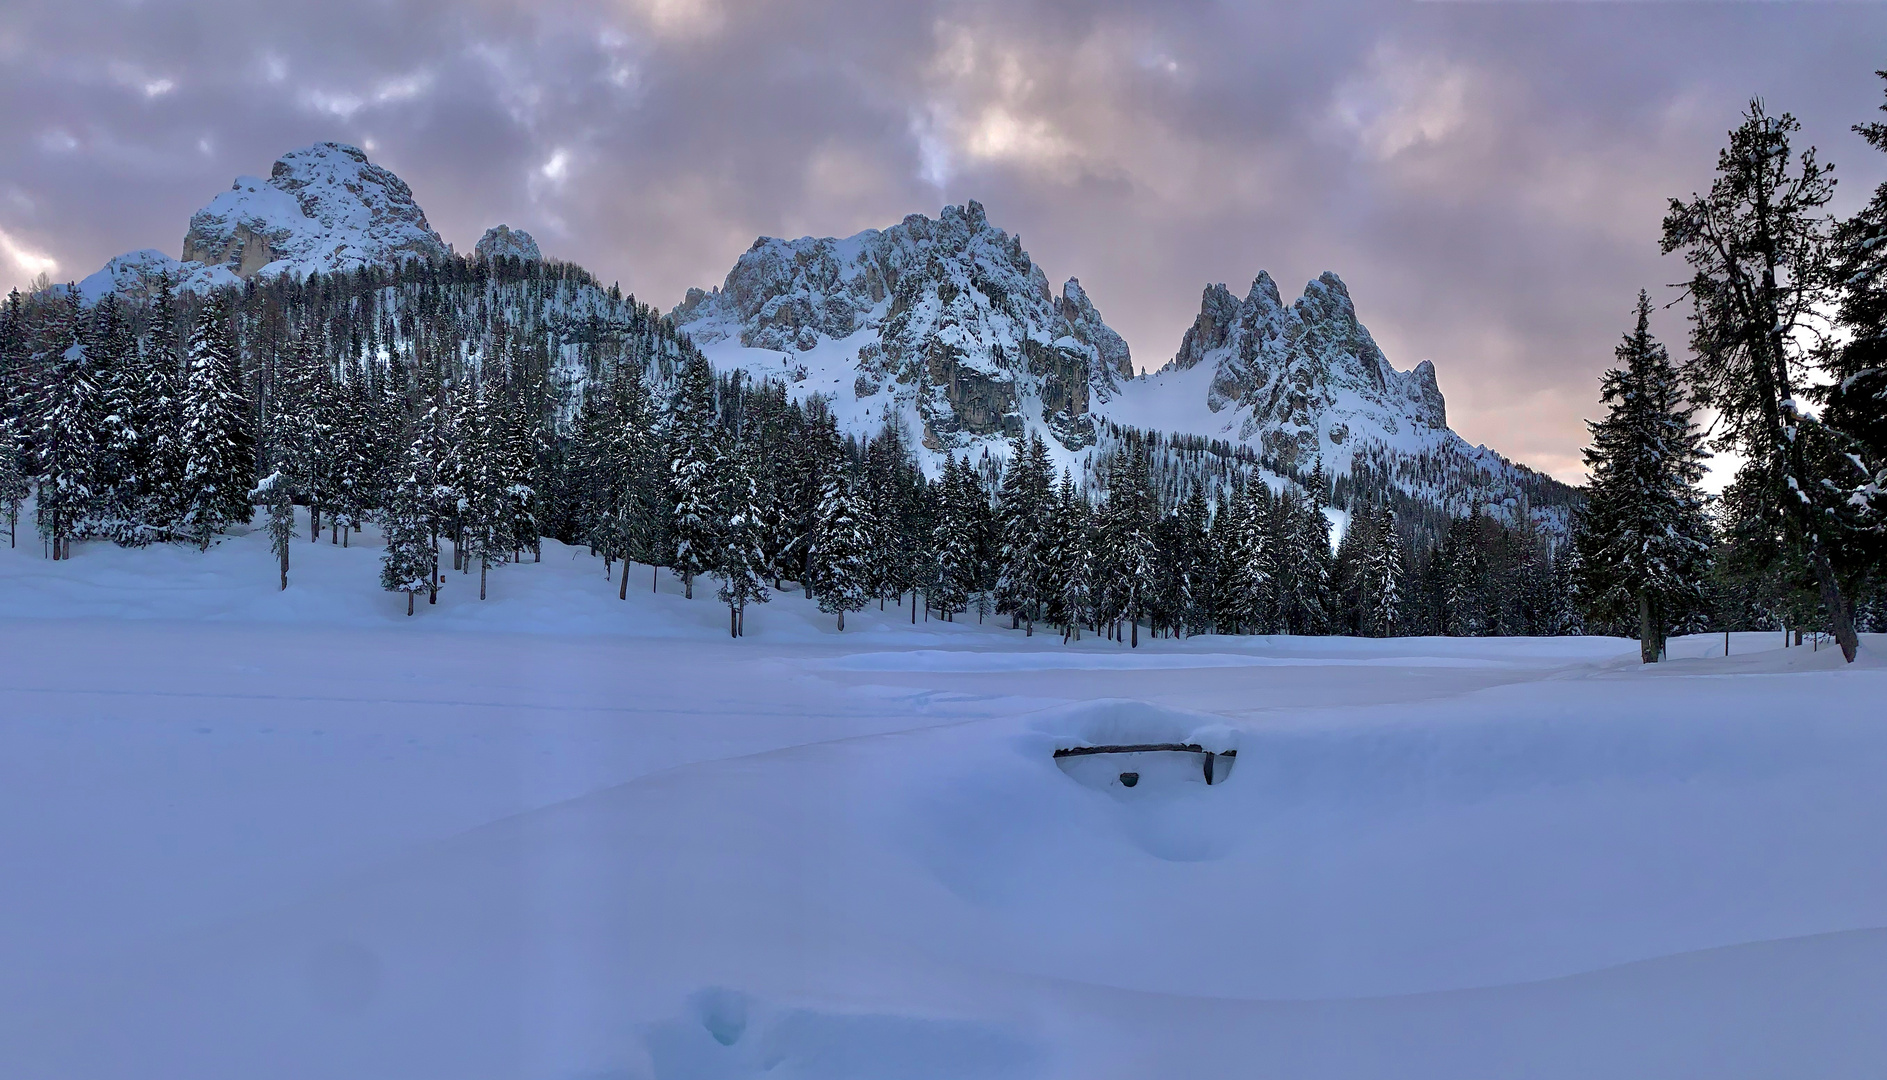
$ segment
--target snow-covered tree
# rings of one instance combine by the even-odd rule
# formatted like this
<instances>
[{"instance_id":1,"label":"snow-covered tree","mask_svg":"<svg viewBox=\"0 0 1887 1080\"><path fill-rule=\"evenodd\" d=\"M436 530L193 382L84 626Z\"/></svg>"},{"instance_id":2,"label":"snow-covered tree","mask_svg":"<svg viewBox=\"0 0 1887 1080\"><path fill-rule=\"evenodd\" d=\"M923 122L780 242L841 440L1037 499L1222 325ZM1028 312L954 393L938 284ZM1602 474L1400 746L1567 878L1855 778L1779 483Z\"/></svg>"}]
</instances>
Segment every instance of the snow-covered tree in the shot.
<instances>
[{"instance_id":1,"label":"snow-covered tree","mask_svg":"<svg viewBox=\"0 0 1887 1080\"><path fill-rule=\"evenodd\" d=\"M1099 515L1097 546L1099 559L1107 579L1101 594L1102 609L1109 621L1124 617L1129 623L1131 645L1137 648L1139 622L1146 617L1151 603L1156 575L1158 514L1155 499L1149 485L1145 453L1139 445L1133 445L1109 467L1108 497Z\"/></svg>"},{"instance_id":2,"label":"snow-covered tree","mask_svg":"<svg viewBox=\"0 0 1887 1080\"><path fill-rule=\"evenodd\" d=\"M843 632L845 612L862 610L869 599L870 548L874 539L867 504L855 481L841 465L830 470L821 495L815 534L815 555L816 593L820 610L838 616L838 629Z\"/></svg>"},{"instance_id":3,"label":"snow-covered tree","mask_svg":"<svg viewBox=\"0 0 1887 1080\"><path fill-rule=\"evenodd\" d=\"M1025 441L1019 434L1012 444L1008 466L1003 476L999 509L1000 549L998 561L997 608L1012 615L1012 627L1026 623L1030 635L1048 591L1046 552L1047 521L1053 494L1054 478L1046 447L1038 434Z\"/></svg>"},{"instance_id":4,"label":"snow-covered tree","mask_svg":"<svg viewBox=\"0 0 1887 1080\"><path fill-rule=\"evenodd\" d=\"M1837 642L1850 663L1859 648L1849 604L1833 562L1831 505L1846 501L1840 491L1824 489L1813 463L1814 422L1798 402L1809 384L1814 349L1831 296L1827 287L1828 225L1823 210L1832 195L1833 179L1812 148L1796 156L1790 142L1799 125L1789 114L1773 117L1759 100L1752 101L1719 158L1716 177L1708 194L1672 201L1663 224L1662 251L1682 253L1694 272L1685 287L1693 303L1690 361L1683 368L1694 404L1717 413L1717 448L1741 452L1776 486L1793 542L1801 546Z\"/></svg>"},{"instance_id":5,"label":"snow-covered tree","mask_svg":"<svg viewBox=\"0 0 1887 1080\"><path fill-rule=\"evenodd\" d=\"M765 583L766 561L760 543L758 491L754 478L753 448L748 445L722 457L722 474L718 479L717 536L721 545L712 573L721 582L717 595L730 608L730 636L739 637L744 633L744 611L748 605L768 602L769 593Z\"/></svg>"},{"instance_id":6,"label":"snow-covered tree","mask_svg":"<svg viewBox=\"0 0 1887 1080\"><path fill-rule=\"evenodd\" d=\"M669 477L673 508L670 517L673 533L672 569L683 580L685 596L692 599L693 581L700 574L712 570L717 557L717 538L714 533L718 449L715 432L715 392L712 371L705 359L694 357L682 365L669 422Z\"/></svg>"},{"instance_id":7,"label":"snow-covered tree","mask_svg":"<svg viewBox=\"0 0 1887 1080\"><path fill-rule=\"evenodd\" d=\"M182 439L185 449L182 531L206 551L215 535L234 524L247 523L254 512L249 499L255 471L252 433L249 427L250 409L243 390L239 355L231 324L232 316L227 297L218 295L203 303L193 326L188 349L188 370L182 409Z\"/></svg>"},{"instance_id":8,"label":"snow-covered tree","mask_svg":"<svg viewBox=\"0 0 1887 1080\"><path fill-rule=\"evenodd\" d=\"M267 532L270 538L272 551L279 559L279 588L286 591L290 566L290 541L294 531L294 513L293 490L284 473L278 468L262 479L250 494L250 502L266 507L267 514Z\"/></svg>"},{"instance_id":9,"label":"snow-covered tree","mask_svg":"<svg viewBox=\"0 0 1887 1080\"><path fill-rule=\"evenodd\" d=\"M384 515L385 547L382 559L381 582L383 589L407 594L409 618L414 612L416 594L423 592L436 594L437 578L436 540L429 520L433 493L426 479L417 472L409 472L394 488Z\"/></svg>"},{"instance_id":10,"label":"snow-covered tree","mask_svg":"<svg viewBox=\"0 0 1887 1080\"><path fill-rule=\"evenodd\" d=\"M1608 415L1588 423L1593 443L1583 452L1590 478L1583 525L1574 542L1579 546L1583 593L1592 617L1603 621L1635 617L1643 662L1657 662L1675 614L1703 603L1711 538L1699 484L1705 470L1705 455L1674 365L1649 330L1650 300L1642 291L1638 298L1635 327L1615 350L1620 365L1601 376L1601 398Z\"/></svg>"},{"instance_id":11,"label":"snow-covered tree","mask_svg":"<svg viewBox=\"0 0 1887 1080\"><path fill-rule=\"evenodd\" d=\"M55 357L35 437L37 498L35 508L39 530L49 542L54 560L70 557L70 541L93 502L100 450L97 439L98 389L75 291L62 305L48 336Z\"/></svg>"}]
</instances>

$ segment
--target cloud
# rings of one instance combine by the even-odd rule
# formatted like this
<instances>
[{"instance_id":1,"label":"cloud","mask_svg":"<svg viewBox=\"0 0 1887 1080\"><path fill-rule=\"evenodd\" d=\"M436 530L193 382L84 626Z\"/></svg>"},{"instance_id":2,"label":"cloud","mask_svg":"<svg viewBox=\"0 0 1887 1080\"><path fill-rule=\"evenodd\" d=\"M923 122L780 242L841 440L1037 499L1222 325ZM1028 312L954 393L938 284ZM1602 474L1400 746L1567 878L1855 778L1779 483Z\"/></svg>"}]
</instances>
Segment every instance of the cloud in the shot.
<instances>
[{"instance_id":1,"label":"cloud","mask_svg":"<svg viewBox=\"0 0 1887 1080\"><path fill-rule=\"evenodd\" d=\"M1432 357L1458 429L1510 456L1574 476L1597 386L1637 291L1680 276L1655 250L1663 199L1706 187L1718 144L1750 93L1798 113L1842 172L1842 198L1859 199L1887 170L1848 130L1880 101L1873 44L1887 37L1887 10L1879 5L1440 5L1371 0L1335 5L1223 5L1194 0L753 0L411 0L260 6L224 0L97 7L52 0L14 0L0 29L0 191L8 192L0 272L27 277L21 256L81 275L118 252L153 246L175 253L189 215L241 174L262 174L283 151L325 138L356 142L410 183L433 225L463 250L498 220L537 232L547 248L667 308L690 286L716 284L756 235L846 234L977 197L1057 281L1076 275L1146 367L1170 358L1207 282L1247 283L1262 268L1288 287L1330 268L1346 278L1363 318L1399 368ZM1684 338L1680 312L1664 313L1654 328L1675 346Z\"/></svg>"}]
</instances>

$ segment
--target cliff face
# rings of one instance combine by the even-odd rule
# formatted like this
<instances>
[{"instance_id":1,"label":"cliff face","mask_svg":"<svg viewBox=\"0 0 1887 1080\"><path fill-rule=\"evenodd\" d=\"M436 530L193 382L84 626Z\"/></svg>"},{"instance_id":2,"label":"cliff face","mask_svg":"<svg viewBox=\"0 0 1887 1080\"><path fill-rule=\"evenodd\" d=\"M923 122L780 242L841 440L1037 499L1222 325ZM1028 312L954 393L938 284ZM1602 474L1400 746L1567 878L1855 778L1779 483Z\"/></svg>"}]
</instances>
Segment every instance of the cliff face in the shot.
<instances>
[{"instance_id":1,"label":"cliff face","mask_svg":"<svg viewBox=\"0 0 1887 1080\"><path fill-rule=\"evenodd\" d=\"M692 290L672 314L682 330L721 364L785 377L813 391L850 399L834 411L863 425L901 414L914 422L921 442L933 450L952 451L1037 428L1070 450L1092 442L1094 405L1112 398L1132 369L1126 342L1107 326L1077 281L1069 280L1058 297L1017 238L990 224L979 202L945 208L936 219L911 214L896 226L843 238L758 239L715 291Z\"/></svg>"}]
</instances>

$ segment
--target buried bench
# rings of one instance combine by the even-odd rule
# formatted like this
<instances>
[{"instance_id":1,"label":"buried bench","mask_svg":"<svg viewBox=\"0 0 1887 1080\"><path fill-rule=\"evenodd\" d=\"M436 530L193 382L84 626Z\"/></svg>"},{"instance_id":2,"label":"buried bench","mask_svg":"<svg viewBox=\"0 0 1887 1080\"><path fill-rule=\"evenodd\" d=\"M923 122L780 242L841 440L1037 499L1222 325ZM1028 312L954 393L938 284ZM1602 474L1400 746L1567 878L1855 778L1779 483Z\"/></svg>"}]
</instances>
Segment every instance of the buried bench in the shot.
<instances>
[{"instance_id":1,"label":"buried bench","mask_svg":"<svg viewBox=\"0 0 1887 1080\"><path fill-rule=\"evenodd\" d=\"M1147 743L1074 747L1055 750L1053 755L1056 759L1094 755L1157 752L1161 751L1198 753L1204 755L1203 772L1205 782L1209 785L1215 784L1215 766L1218 758L1236 759L1237 749L1211 751L1196 743ZM1138 772L1122 772L1119 777L1122 786L1133 787L1139 782Z\"/></svg>"}]
</instances>

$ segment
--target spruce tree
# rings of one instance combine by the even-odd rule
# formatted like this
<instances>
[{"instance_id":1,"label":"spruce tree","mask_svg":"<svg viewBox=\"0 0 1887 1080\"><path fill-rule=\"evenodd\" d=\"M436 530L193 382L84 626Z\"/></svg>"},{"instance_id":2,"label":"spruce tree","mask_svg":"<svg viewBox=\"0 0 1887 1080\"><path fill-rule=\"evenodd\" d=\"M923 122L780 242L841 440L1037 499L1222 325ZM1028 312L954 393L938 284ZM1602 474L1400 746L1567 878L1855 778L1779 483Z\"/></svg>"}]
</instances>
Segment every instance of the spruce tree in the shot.
<instances>
[{"instance_id":1,"label":"spruce tree","mask_svg":"<svg viewBox=\"0 0 1887 1080\"><path fill-rule=\"evenodd\" d=\"M49 333L52 372L37 425L36 452L36 516L39 529L49 542L53 560L70 557L70 541L93 501L100 449L97 438L98 392L76 291L60 304Z\"/></svg>"},{"instance_id":2,"label":"spruce tree","mask_svg":"<svg viewBox=\"0 0 1887 1080\"><path fill-rule=\"evenodd\" d=\"M381 582L383 589L407 594L409 618L414 612L416 595L421 592L436 592L437 570L435 541L429 519L432 496L425 478L416 470L407 474L393 489L385 515L385 548L382 559Z\"/></svg>"},{"instance_id":3,"label":"spruce tree","mask_svg":"<svg viewBox=\"0 0 1887 1080\"><path fill-rule=\"evenodd\" d=\"M673 539L672 567L684 584L685 597L692 599L694 577L712 569L717 559L717 539L714 533L718 449L715 430L715 389L712 371L705 360L695 356L683 363L669 421L669 480L671 495Z\"/></svg>"},{"instance_id":4,"label":"spruce tree","mask_svg":"<svg viewBox=\"0 0 1887 1080\"><path fill-rule=\"evenodd\" d=\"M1098 530L1099 560L1106 574L1104 609L1111 618L1125 618L1129 624L1132 647L1137 647L1139 623L1148 614L1155 580L1157 509L1149 483L1144 447L1131 442L1126 450L1110 464L1107 498L1101 512Z\"/></svg>"},{"instance_id":5,"label":"spruce tree","mask_svg":"<svg viewBox=\"0 0 1887 1080\"><path fill-rule=\"evenodd\" d=\"M228 296L217 294L204 302L194 323L188 348L189 365L182 410L182 439L185 449L182 531L206 551L217 532L249 521L254 511L248 497L253 485L254 466L253 437L249 427L250 410L244 394Z\"/></svg>"},{"instance_id":6,"label":"spruce tree","mask_svg":"<svg viewBox=\"0 0 1887 1080\"><path fill-rule=\"evenodd\" d=\"M932 530L931 545L935 555L935 574L931 590L931 602L945 619L953 621L955 613L966 610L981 577L979 562L978 508L973 502L983 499L981 489L969 467L953 455L946 458L939 493L939 512Z\"/></svg>"},{"instance_id":7,"label":"spruce tree","mask_svg":"<svg viewBox=\"0 0 1887 1080\"><path fill-rule=\"evenodd\" d=\"M271 541L271 550L279 559L279 590L287 590L290 565L289 545L294 529L294 507L292 487L283 471L278 467L261 481L249 496L251 503L264 505L267 512L267 532Z\"/></svg>"},{"instance_id":8,"label":"spruce tree","mask_svg":"<svg viewBox=\"0 0 1887 1080\"><path fill-rule=\"evenodd\" d=\"M1657 662L1675 614L1702 604L1711 542L1699 483L1705 471L1703 442L1667 352L1649 333L1650 301L1642 291L1638 299L1635 328L1615 350L1620 365L1601 376L1601 400L1608 409L1604 419L1587 423L1593 440L1583 455L1590 477L1583 527L1576 538L1589 617L1605 622L1635 617L1643 662Z\"/></svg>"},{"instance_id":9,"label":"spruce tree","mask_svg":"<svg viewBox=\"0 0 1887 1080\"><path fill-rule=\"evenodd\" d=\"M843 632L845 612L861 610L869 600L870 547L873 539L868 507L855 481L839 466L831 469L821 495L815 537L816 594L820 610L838 616L837 629Z\"/></svg>"},{"instance_id":10,"label":"spruce tree","mask_svg":"<svg viewBox=\"0 0 1887 1080\"><path fill-rule=\"evenodd\" d=\"M765 582L766 561L761 546L760 513L753 447L747 446L723 456L722 474L719 478L716 534L720 542L719 554L712 572L721 583L716 595L730 609L730 637L741 637L744 633L744 612L749 605L768 602L769 594Z\"/></svg>"},{"instance_id":11,"label":"spruce tree","mask_svg":"<svg viewBox=\"0 0 1887 1080\"><path fill-rule=\"evenodd\" d=\"M0 516L5 518L9 535L9 548L17 547L17 533L20 505L31 495L31 482L25 463L25 450L22 437L18 434L18 423L13 416L0 414Z\"/></svg>"}]
</instances>

